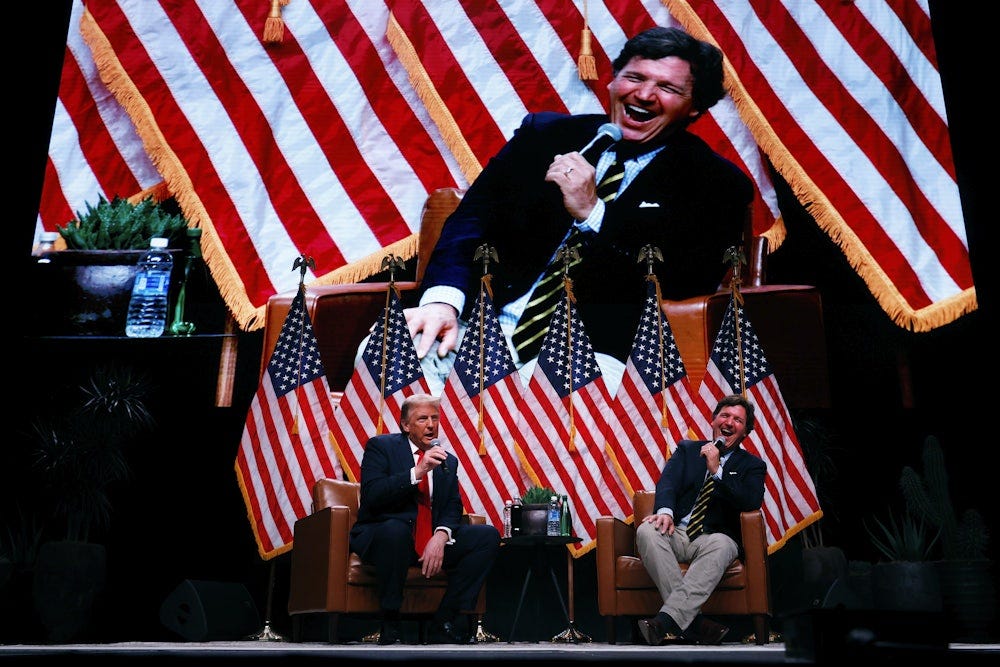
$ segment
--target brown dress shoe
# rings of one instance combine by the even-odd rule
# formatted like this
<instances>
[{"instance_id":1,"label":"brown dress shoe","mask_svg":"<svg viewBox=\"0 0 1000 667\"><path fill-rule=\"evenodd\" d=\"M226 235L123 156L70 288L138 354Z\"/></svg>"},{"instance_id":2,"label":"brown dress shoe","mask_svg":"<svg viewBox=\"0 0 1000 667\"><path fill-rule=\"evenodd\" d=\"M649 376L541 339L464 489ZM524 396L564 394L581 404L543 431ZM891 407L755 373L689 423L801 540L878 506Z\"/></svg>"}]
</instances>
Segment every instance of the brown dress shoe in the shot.
<instances>
[{"instance_id":1,"label":"brown dress shoe","mask_svg":"<svg viewBox=\"0 0 1000 667\"><path fill-rule=\"evenodd\" d=\"M720 645L729 630L728 626L713 621L699 614L684 634L694 640L697 644L712 645Z\"/></svg>"},{"instance_id":2,"label":"brown dress shoe","mask_svg":"<svg viewBox=\"0 0 1000 667\"><path fill-rule=\"evenodd\" d=\"M671 623L674 627L670 628L656 617L638 620L638 627L645 641L651 646L658 646L666 644L677 643L684 641L682 634L676 624Z\"/></svg>"}]
</instances>

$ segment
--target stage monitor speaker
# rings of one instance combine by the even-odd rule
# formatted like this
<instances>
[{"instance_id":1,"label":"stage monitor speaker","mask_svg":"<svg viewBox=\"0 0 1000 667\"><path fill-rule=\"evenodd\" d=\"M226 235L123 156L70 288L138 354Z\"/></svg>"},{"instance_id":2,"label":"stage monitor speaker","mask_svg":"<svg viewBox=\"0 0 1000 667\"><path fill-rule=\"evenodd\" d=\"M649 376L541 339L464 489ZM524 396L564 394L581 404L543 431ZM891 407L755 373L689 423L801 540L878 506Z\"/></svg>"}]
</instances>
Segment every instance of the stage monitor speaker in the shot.
<instances>
[{"instance_id":1,"label":"stage monitor speaker","mask_svg":"<svg viewBox=\"0 0 1000 667\"><path fill-rule=\"evenodd\" d=\"M165 627L189 641L199 642L243 639L259 630L260 618L254 602L245 586L238 583L214 581L185 580L167 596L160 608L160 620Z\"/></svg>"}]
</instances>

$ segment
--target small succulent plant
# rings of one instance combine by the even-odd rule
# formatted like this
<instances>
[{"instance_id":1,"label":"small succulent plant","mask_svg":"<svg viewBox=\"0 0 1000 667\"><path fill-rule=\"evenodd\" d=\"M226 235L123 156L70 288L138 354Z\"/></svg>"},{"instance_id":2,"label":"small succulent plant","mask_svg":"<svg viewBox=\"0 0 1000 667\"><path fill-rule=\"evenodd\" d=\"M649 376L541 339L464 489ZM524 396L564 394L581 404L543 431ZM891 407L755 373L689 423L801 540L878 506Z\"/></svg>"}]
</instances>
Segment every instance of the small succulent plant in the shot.
<instances>
[{"instance_id":1,"label":"small succulent plant","mask_svg":"<svg viewBox=\"0 0 1000 667\"><path fill-rule=\"evenodd\" d=\"M99 195L97 205L87 203L85 212L77 211L75 219L62 226L56 225L57 230L65 241L68 249L75 250L140 250L148 248L152 237L168 237L170 247L181 247L187 225L186 220L179 214L170 212L163 204L150 199L144 199L135 203L117 196L110 201Z\"/></svg>"}]
</instances>

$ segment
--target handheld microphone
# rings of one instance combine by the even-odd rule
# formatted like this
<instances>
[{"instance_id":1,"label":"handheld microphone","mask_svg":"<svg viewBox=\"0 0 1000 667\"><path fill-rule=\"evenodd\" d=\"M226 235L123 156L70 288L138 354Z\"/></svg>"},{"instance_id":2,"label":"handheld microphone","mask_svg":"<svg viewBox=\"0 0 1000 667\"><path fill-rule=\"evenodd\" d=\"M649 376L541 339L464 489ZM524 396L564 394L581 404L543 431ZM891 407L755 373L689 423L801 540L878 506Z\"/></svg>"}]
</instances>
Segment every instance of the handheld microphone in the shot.
<instances>
[{"instance_id":1,"label":"handheld microphone","mask_svg":"<svg viewBox=\"0 0 1000 667\"><path fill-rule=\"evenodd\" d=\"M726 439L724 436L720 436L714 440L714 444L720 452L724 450L726 446Z\"/></svg>"},{"instance_id":2,"label":"handheld microphone","mask_svg":"<svg viewBox=\"0 0 1000 667\"><path fill-rule=\"evenodd\" d=\"M621 129L613 123L608 122L600 126L594 138L585 146L579 151L590 164L595 164L602 153L611 145L621 140L622 134Z\"/></svg>"},{"instance_id":3,"label":"handheld microphone","mask_svg":"<svg viewBox=\"0 0 1000 667\"><path fill-rule=\"evenodd\" d=\"M441 464L442 471L446 474L449 474L449 468L447 462L447 457ZM438 438L434 438L430 443L432 447L440 446L442 444Z\"/></svg>"}]
</instances>

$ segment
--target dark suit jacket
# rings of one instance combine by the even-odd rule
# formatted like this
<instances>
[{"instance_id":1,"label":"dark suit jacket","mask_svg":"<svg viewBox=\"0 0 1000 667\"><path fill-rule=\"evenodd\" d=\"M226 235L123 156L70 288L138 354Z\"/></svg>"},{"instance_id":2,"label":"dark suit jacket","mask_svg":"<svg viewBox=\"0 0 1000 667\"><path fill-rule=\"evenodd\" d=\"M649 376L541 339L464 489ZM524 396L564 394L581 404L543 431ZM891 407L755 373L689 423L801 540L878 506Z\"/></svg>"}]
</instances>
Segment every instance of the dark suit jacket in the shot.
<instances>
[{"instance_id":1,"label":"dark suit jacket","mask_svg":"<svg viewBox=\"0 0 1000 667\"><path fill-rule=\"evenodd\" d=\"M630 351L645 295L646 265L637 261L639 250L648 243L659 247L665 260L655 267L665 298L680 299L716 291L725 273L724 250L740 243L754 186L741 170L712 151L699 137L680 131L607 209L600 233L582 250L582 263L571 271L578 309L594 348L624 360ZM557 185L543 180L554 155L582 149L609 118L602 115L569 116L564 114L540 113L527 115L509 142L486 166L447 221L426 269L421 288L447 284L466 293L466 317L478 291L482 267L472 259L476 250L484 241L496 247L499 262L491 264L493 297L498 309L526 293L543 270L572 223Z\"/></svg>"},{"instance_id":2,"label":"dark suit jacket","mask_svg":"<svg viewBox=\"0 0 1000 667\"><path fill-rule=\"evenodd\" d=\"M723 532L733 538L737 545L741 545L739 513L759 509L763 501L766 465L763 460L737 446L723 467L722 479L717 482L706 512L705 526L708 532ZM677 523L692 510L707 471L706 459L700 455L701 448L707 441L682 440L667 461L656 485L654 511L663 508L672 508L674 518Z\"/></svg>"},{"instance_id":3,"label":"dark suit jacket","mask_svg":"<svg viewBox=\"0 0 1000 667\"><path fill-rule=\"evenodd\" d=\"M363 558L371 542L373 530L382 522L391 518L399 519L415 525L417 510L417 486L410 483L410 470L415 466L409 439L405 433L377 435L367 441L362 459L360 481L361 485L358 515L351 532L351 548ZM448 473L440 465L432 472L432 527L446 526L454 531L459 525L463 511L457 475L458 459L449 453L447 459Z\"/></svg>"}]
</instances>

